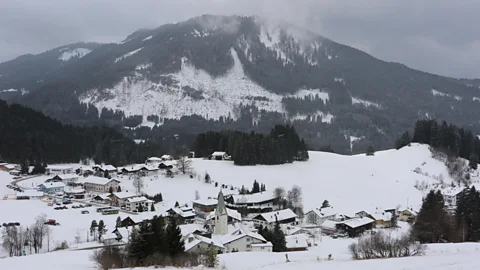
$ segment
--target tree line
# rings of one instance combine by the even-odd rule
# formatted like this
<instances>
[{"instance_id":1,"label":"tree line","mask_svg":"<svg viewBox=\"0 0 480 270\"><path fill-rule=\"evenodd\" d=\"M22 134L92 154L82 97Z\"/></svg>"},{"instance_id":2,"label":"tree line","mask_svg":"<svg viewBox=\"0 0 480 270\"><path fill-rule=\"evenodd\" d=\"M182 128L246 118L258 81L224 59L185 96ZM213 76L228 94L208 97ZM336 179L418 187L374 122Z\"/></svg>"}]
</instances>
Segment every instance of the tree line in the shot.
<instances>
[{"instance_id":1,"label":"tree line","mask_svg":"<svg viewBox=\"0 0 480 270\"><path fill-rule=\"evenodd\" d=\"M470 131L456 126L452 124L448 124L444 120L441 124L434 120L420 120L416 122L412 137L409 132L405 132L401 137L396 140L395 145L396 149L399 149L413 142L428 144L433 147L451 156L460 157L470 160L473 166L477 165L480 154L480 139Z\"/></svg>"},{"instance_id":2,"label":"tree line","mask_svg":"<svg viewBox=\"0 0 480 270\"><path fill-rule=\"evenodd\" d=\"M92 158L99 164L103 162L118 166L134 162L142 162L148 157L162 154L160 145L150 141L143 143L137 144L112 128L96 126L88 127L82 127L63 124L36 111L29 109L17 104L9 104L0 100L0 134L0 159L8 162L32 165L41 170L45 163L79 162L80 159Z\"/></svg>"},{"instance_id":3,"label":"tree line","mask_svg":"<svg viewBox=\"0 0 480 270\"><path fill-rule=\"evenodd\" d=\"M480 194L473 185L471 188L466 188L457 196L457 205L454 213L451 214L446 211L444 199L440 191L430 191L424 200L416 221L413 227L413 232L416 239L422 243L455 242L462 242L469 241L476 242L480 241Z\"/></svg>"},{"instance_id":4,"label":"tree line","mask_svg":"<svg viewBox=\"0 0 480 270\"><path fill-rule=\"evenodd\" d=\"M192 147L197 157L207 157L215 151L222 151L228 153L231 157L235 165L249 165L264 164L269 165L289 163L295 161L305 161L309 159L307 147L303 139L300 138L293 126L288 125L277 125L267 134L256 133L252 131L251 133L226 131L222 132L208 132L198 134Z\"/></svg>"}]
</instances>

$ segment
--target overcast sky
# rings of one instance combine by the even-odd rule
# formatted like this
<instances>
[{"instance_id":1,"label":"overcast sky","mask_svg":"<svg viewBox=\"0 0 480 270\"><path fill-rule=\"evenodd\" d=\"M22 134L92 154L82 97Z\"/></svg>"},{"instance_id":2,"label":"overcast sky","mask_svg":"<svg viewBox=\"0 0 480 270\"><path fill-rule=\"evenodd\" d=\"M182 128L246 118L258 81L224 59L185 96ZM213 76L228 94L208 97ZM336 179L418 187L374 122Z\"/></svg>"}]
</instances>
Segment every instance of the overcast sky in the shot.
<instances>
[{"instance_id":1,"label":"overcast sky","mask_svg":"<svg viewBox=\"0 0 480 270\"><path fill-rule=\"evenodd\" d=\"M477 13L480 9L479 0L315 0L138 0L0 0L0 62L6 61L26 53L37 53L66 44L79 41L116 42L124 39L127 35L140 28L153 28L165 23L178 22L201 14L230 14L255 15L284 19L302 27L307 27L332 40L355 47L383 60L400 62L414 68L443 75L458 77L480 78L480 17Z\"/></svg>"}]
</instances>

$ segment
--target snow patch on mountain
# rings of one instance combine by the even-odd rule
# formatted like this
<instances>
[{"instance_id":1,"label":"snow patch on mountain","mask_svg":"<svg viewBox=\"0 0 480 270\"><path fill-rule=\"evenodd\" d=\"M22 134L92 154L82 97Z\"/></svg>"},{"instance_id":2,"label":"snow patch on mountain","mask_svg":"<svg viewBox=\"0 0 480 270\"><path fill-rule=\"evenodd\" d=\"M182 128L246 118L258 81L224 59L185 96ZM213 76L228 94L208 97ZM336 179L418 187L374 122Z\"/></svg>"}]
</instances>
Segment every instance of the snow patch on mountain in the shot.
<instances>
[{"instance_id":1,"label":"snow patch on mountain","mask_svg":"<svg viewBox=\"0 0 480 270\"><path fill-rule=\"evenodd\" d=\"M353 152L353 144L357 141L359 141L365 138L364 136L359 137L353 136L349 136L350 146L350 151Z\"/></svg>"},{"instance_id":2,"label":"snow patch on mountain","mask_svg":"<svg viewBox=\"0 0 480 270\"><path fill-rule=\"evenodd\" d=\"M321 111L317 111L311 114L302 114L298 113L289 117L290 121L300 120L302 121L309 120L312 122L319 122L326 123L330 124L334 117L335 116L329 113L325 113Z\"/></svg>"},{"instance_id":3,"label":"snow patch on mountain","mask_svg":"<svg viewBox=\"0 0 480 270\"><path fill-rule=\"evenodd\" d=\"M209 119L218 119L222 116L229 116L236 120L239 104L257 106L260 110L284 112L281 100L283 96L271 93L249 79L245 74L241 63L235 50L231 48L230 52L234 61L234 65L225 76L214 78L206 72L195 68L187 58L183 57L181 70L176 73L163 75L163 80L157 83L148 80L140 74L130 77L125 77L122 81L112 88L102 90L92 89L79 98L82 103L94 104L100 111L105 108L124 111L127 116L134 115L143 115L145 120L148 115L158 115L165 118L178 119L184 116L196 114ZM232 86L235 86L235 91L232 91Z\"/></svg>"},{"instance_id":4,"label":"snow patch on mountain","mask_svg":"<svg viewBox=\"0 0 480 270\"><path fill-rule=\"evenodd\" d=\"M147 37L142 40L145 41L152 39L153 36L151 35Z\"/></svg>"},{"instance_id":5,"label":"snow patch on mountain","mask_svg":"<svg viewBox=\"0 0 480 270\"><path fill-rule=\"evenodd\" d=\"M476 97L473 97L472 100L475 101L480 101L480 98Z\"/></svg>"},{"instance_id":6,"label":"snow patch on mountain","mask_svg":"<svg viewBox=\"0 0 480 270\"><path fill-rule=\"evenodd\" d=\"M201 32L196 29L193 29L195 30L191 33L196 37L205 37L210 35L210 33L203 31L201 31Z\"/></svg>"},{"instance_id":7,"label":"snow patch on mountain","mask_svg":"<svg viewBox=\"0 0 480 270\"><path fill-rule=\"evenodd\" d=\"M325 102L327 102L329 99L329 94L319 89L299 89L296 93L287 95L287 97L295 98L299 98L303 99L308 97L313 99L317 97Z\"/></svg>"},{"instance_id":8,"label":"snow patch on mountain","mask_svg":"<svg viewBox=\"0 0 480 270\"><path fill-rule=\"evenodd\" d=\"M457 95L453 95L453 96L450 94L444 93L432 88L431 91L432 95L435 97L439 96L442 97L447 97L454 98L454 99L459 101L462 100L462 97ZM475 96L474 99L475 101Z\"/></svg>"},{"instance_id":9,"label":"snow patch on mountain","mask_svg":"<svg viewBox=\"0 0 480 270\"><path fill-rule=\"evenodd\" d=\"M150 68L152 65L152 63L144 63L146 64L137 65L135 69L135 70L139 71L137 70L144 70Z\"/></svg>"},{"instance_id":10,"label":"snow patch on mountain","mask_svg":"<svg viewBox=\"0 0 480 270\"><path fill-rule=\"evenodd\" d=\"M339 78L335 77L334 80L336 82L338 82L344 85L345 85L345 81L344 78Z\"/></svg>"},{"instance_id":11,"label":"snow patch on mountain","mask_svg":"<svg viewBox=\"0 0 480 270\"><path fill-rule=\"evenodd\" d=\"M379 109L382 109L382 106L380 104L370 101L354 97L352 97L352 105L358 104L367 107L375 107Z\"/></svg>"},{"instance_id":12,"label":"snow patch on mountain","mask_svg":"<svg viewBox=\"0 0 480 270\"><path fill-rule=\"evenodd\" d=\"M58 59L65 62L71 59L72 58L81 58L90 53L91 51L90 49L82 48L68 49L70 48L64 48L61 50L62 52Z\"/></svg>"},{"instance_id":13,"label":"snow patch on mountain","mask_svg":"<svg viewBox=\"0 0 480 270\"><path fill-rule=\"evenodd\" d=\"M16 89L11 88L9 89L5 89L0 91L1 92L5 93L8 92L18 92L18 90Z\"/></svg>"},{"instance_id":14,"label":"snow patch on mountain","mask_svg":"<svg viewBox=\"0 0 480 270\"><path fill-rule=\"evenodd\" d=\"M116 63L124 59L137 53L143 49L143 47L140 48L135 50L127 53L115 59L115 63Z\"/></svg>"}]
</instances>

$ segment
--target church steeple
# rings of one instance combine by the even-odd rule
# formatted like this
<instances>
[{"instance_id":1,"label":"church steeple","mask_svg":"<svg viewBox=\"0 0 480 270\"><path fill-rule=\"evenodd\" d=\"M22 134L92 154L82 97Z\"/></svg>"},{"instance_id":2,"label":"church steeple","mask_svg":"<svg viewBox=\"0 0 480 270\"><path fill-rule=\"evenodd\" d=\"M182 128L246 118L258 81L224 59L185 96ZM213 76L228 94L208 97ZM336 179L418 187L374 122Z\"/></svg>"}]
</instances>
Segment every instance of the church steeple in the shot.
<instances>
[{"instance_id":1,"label":"church steeple","mask_svg":"<svg viewBox=\"0 0 480 270\"><path fill-rule=\"evenodd\" d=\"M217 206L215 211L214 230L214 235L224 235L228 233L228 216L223 194L221 190L220 191L217 200Z\"/></svg>"}]
</instances>

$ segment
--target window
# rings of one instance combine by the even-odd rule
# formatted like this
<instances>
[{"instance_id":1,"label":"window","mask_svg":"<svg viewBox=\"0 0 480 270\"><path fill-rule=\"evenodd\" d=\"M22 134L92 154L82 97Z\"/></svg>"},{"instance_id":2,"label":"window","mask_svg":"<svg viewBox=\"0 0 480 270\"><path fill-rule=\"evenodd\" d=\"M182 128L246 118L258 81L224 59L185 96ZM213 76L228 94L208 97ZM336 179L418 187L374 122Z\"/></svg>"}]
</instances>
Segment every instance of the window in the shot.
<instances>
[{"instance_id":1,"label":"window","mask_svg":"<svg viewBox=\"0 0 480 270\"><path fill-rule=\"evenodd\" d=\"M248 242L250 242L251 239L247 237L246 240Z\"/></svg>"}]
</instances>

